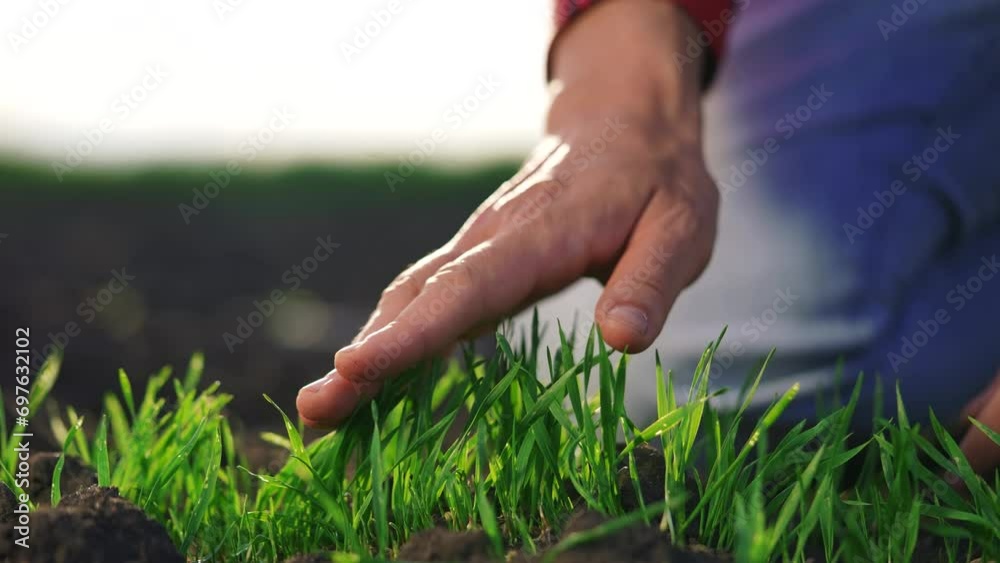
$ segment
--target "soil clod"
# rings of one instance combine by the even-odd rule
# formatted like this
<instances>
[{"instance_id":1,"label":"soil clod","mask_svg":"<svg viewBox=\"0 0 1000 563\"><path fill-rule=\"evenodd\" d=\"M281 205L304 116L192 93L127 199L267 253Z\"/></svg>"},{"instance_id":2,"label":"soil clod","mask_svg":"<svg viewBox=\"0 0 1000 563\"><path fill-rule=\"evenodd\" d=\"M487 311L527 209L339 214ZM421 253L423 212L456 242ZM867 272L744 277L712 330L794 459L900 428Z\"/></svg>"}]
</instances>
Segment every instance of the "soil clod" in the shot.
<instances>
[{"instance_id":1,"label":"soil clod","mask_svg":"<svg viewBox=\"0 0 1000 563\"><path fill-rule=\"evenodd\" d=\"M0 483L0 524L4 524L13 522L14 516L14 511L17 506L17 498L14 492L4 483Z\"/></svg>"},{"instance_id":2,"label":"soil clod","mask_svg":"<svg viewBox=\"0 0 1000 563\"><path fill-rule=\"evenodd\" d=\"M51 498L51 491L53 472L61 453L47 452L30 455L30 471L29 496L35 502L41 504L48 504ZM60 489L63 497L98 483L95 471L85 465L75 457L67 456L64 463L60 480Z\"/></svg>"},{"instance_id":3,"label":"soil clod","mask_svg":"<svg viewBox=\"0 0 1000 563\"><path fill-rule=\"evenodd\" d=\"M0 525L0 560L15 563L99 563L112 562L149 563L184 563L184 559L172 543L163 526L147 517L139 508L118 495L117 489L91 486L64 498L57 508L43 507L31 513L30 549L14 546L15 532L11 524Z\"/></svg>"},{"instance_id":4,"label":"soil clod","mask_svg":"<svg viewBox=\"0 0 1000 563\"><path fill-rule=\"evenodd\" d=\"M329 563L333 560L329 554L319 553L314 554L301 554L284 560L283 563Z\"/></svg>"},{"instance_id":5,"label":"soil clod","mask_svg":"<svg viewBox=\"0 0 1000 563\"><path fill-rule=\"evenodd\" d=\"M725 563L731 560L719 556L707 550L689 551L673 547L668 536L654 527L643 525L634 525L603 537L572 548L558 555L555 560L558 563L617 563L624 561L639 563ZM563 534L563 541L575 533L592 529L607 522L608 518L594 511L586 511L578 514L569 522Z\"/></svg>"},{"instance_id":6,"label":"soil clod","mask_svg":"<svg viewBox=\"0 0 1000 563\"><path fill-rule=\"evenodd\" d=\"M413 562L450 562L485 563L498 560L492 554L490 541L485 533L481 531L453 532L442 528L434 528L414 535L399 551L398 560Z\"/></svg>"},{"instance_id":7,"label":"soil clod","mask_svg":"<svg viewBox=\"0 0 1000 563\"><path fill-rule=\"evenodd\" d=\"M663 476L667 470L662 452L655 449L646 443L635 448L632 453L634 457L638 477L637 482L645 504L649 504L663 500L665 495ZM641 508L635 486L632 480L627 458L617 472L617 480L622 508L627 512L633 512Z\"/></svg>"}]
</instances>

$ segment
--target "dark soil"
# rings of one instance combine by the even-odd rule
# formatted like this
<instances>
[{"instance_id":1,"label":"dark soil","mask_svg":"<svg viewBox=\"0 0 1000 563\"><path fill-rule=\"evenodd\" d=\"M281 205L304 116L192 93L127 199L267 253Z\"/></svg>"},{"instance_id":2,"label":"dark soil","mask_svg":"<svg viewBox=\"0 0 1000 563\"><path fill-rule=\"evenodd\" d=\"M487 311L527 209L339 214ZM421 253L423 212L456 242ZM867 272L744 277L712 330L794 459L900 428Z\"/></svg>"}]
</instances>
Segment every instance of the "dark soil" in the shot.
<instances>
[{"instance_id":1,"label":"dark soil","mask_svg":"<svg viewBox=\"0 0 1000 563\"><path fill-rule=\"evenodd\" d=\"M663 477L667 471L663 453L648 445L644 444L634 449L633 453L638 479L638 484L642 494L642 498L648 502L652 499L663 499L665 494ZM621 496L620 500L623 508L626 512L633 512L641 508L638 495L632 482L627 460L619 467L617 483Z\"/></svg>"},{"instance_id":2,"label":"dark soil","mask_svg":"<svg viewBox=\"0 0 1000 563\"><path fill-rule=\"evenodd\" d=\"M326 554L312 554L308 555L299 555L285 560L281 563L330 563L332 560L330 555Z\"/></svg>"},{"instance_id":3,"label":"dark soil","mask_svg":"<svg viewBox=\"0 0 1000 563\"><path fill-rule=\"evenodd\" d=\"M485 563L504 561L508 563L538 563L548 551L555 549L572 534L588 530L607 522L608 518L594 511L580 511L566 524L561 536L557 537L552 529L542 530L534 543L540 554L532 555L519 550L510 551L501 558L494 554L489 537L482 531L451 531L443 527L437 527L415 534L399 551L397 560L411 562L440 562ZM620 563L624 561L643 563L726 563L732 561L729 556L702 547L678 548L671 545L670 537L655 527L638 524L560 553L555 559L555 563ZM647 500L663 498L665 465L662 452L644 444L633 451L642 498ZM626 461L619 467L618 482L623 508L629 512L640 509L639 498ZM316 563L329 561L324 555L302 555L284 563Z\"/></svg>"},{"instance_id":4,"label":"dark soil","mask_svg":"<svg viewBox=\"0 0 1000 563\"><path fill-rule=\"evenodd\" d=\"M274 474L279 472L287 463L289 456L289 451L262 440L257 432L245 431L236 435L239 442L237 449L246 459L247 467L252 471L256 472L261 470Z\"/></svg>"},{"instance_id":5,"label":"dark soil","mask_svg":"<svg viewBox=\"0 0 1000 563\"><path fill-rule=\"evenodd\" d=\"M655 527L643 525L636 525L569 550L556 557L556 563L614 563L625 561L640 563L725 563L733 560L727 556L702 547L683 549L672 546L668 536ZM564 540L573 533L586 531L607 522L608 518L596 512L588 511L579 514L572 519L563 534Z\"/></svg>"},{"instance_id":6,"label":"dark soil","mask_svg":"<svg viewBox=\"0 0 1000 563\"><path fill-rule=\"evenodd\" d=\"M0 317L6 326L30 326L33 367L45 348L64 347L64 361L53 399L71 404L82 414L99 412L106 390L118 388L118 369L125 368L135 389L144 389L146 378L167 363L182 373L193 351L206 353L206 377L221 380L223 389L235 397L227 410L254 430L275 425L275 413L260 397L265 392L281 405L293 405L298 388L331 369L333 352L350 342L375 307L382 289L404 268L447 241L482 200L512 171L455 179L454 199L401 197L438 180L409 177L404 188L389 192L380 170L362 178L380 201L370 204L328 201L346 184L357 185L354 178L322 177L323 189L301 190L302 177L278 183L272 174L240 176L241 183L273 183L273 189L253 197L229 190L186 225L177 208L208 181L208 171L185 184L170 174L164 183L176 184L175 192L163 186L160 199L152 196L147 181L122 181L121 192L99 193L92 185L69 190L64 183L42 197L35 185L5 185L0 214L0 231L8 234L0 253L0 272L18 272L4 277L4 291L0 292ZM294 296L244 343L228 348L221 335L230 331L276 288ZM328 236L341 246L295 291L282 278L284 272L310 254L318 237ZM112 269L135 278L98 313L87 305L113 278ZM296 318L307 334L291 335L282 318ZM13 346L0 347L0 360L11 363ZM38 178L56 185L52 173ZM308 311L309 319L303 322L299 310ZM351 276L342 275L349 264Z\"/></svg>"},{"instance_id":7,"label":"dark soil","mask_svg":"<svg viewBox=\"0 0 1000 563\"><path fill-rule=\"evenodd\" d=\"M30 471L29 496L35 503L48 504L51 498L51 491L53 472L61 453L47 452L30 455ZM64 462L60 482L62 495L66 496L86 488L97 483L97 476L95 471L85 465L76 458L68 456Z\"/></svg>"},{"instance_id":8,"label":"dark soil","mask_svg":"<svg viewBox=\"0 0 1000 563\"><path fill-rule=\"evenodd\" d=\"M555 559L555 563L619 563L625 561L640 563L725 563L732 559L705 549L685 550L672 546L669 537L653 527L637 525L560 553ZM414 562L455 562L484 563L502 560L492 554L488 537L482 532L453 532L438 528L416 534L399 552L398 560ZM608 521L606 517L596 512L586 511L578 514L569 522L560 541L566 540L573 533L589 530ZM510 562L529 563L541 560L544 555L530 556L521 552L508 553L505 559Z\"/></svg>"},{"instance_id":9,"label":"dark soil","mask_svg":"<svg viewBox=\"0 0 1000 563\"><path fill-rule=\"evenodd\" d=\"M17 499L14 493L6 484L0 483L0 524L8 523L12 521L14 516L14 511L17 505Z\"/></svg>"},{"instance_id":10,"label":"dark soil","mask_svg":"<svg viewBox=\"0 0 1000 563\"><path fill-rule=\"evenodd\" d=\"M495 561L496 557L492 553L489 539L486 534L481 531L453 532L440 528L434 528L414 535L400 550L397 559L401 561L424 562L452 562L483 563Z\"/></svg>"},{"instance_id":11,"label":"dark soil","mask_svg":"<svg viewBox=\"0 0 1000 563\"><path fill-rule=\"evenodd\" d=\"M654 527L639 524L561 553L554 559L558 563L619 563L623 561L659 563L715 563L732 561L728 556L703 548L682 549L672 546L669 537ZM398 561L433 562L443 561L481 563L500 560L494 556L487 536L481 531L452 532L442 528L435 528L415 535L400 549ZM665 463L661 452L644 444L633 451L641 496L646 500L663 498ZM542 553L534 556L518 551L505 554L506 561L514 563L532 563L540 560L548 550L555 549L573 533L589 530L608 521L607 517L592 511L580 511L568 522L559 538L540 538L536 543ZM641 508L638 493L631 479L628 463L624 462L619 469L618 482L623 507L628 513ZM542 536L551 535L551 531L544 531Z\"/></svg>"},{"instance_id":12,"label":"dark soil","mask_svg":"<svg viewBox=\"0 0 1000 563\"><path fill-rule=\"evenodd\" d=\"M91 486L63 498L57 508L45 507L31 513L29 550L13 544L17 536L11 523L0 524L0 560L15 563L103 563L115 562L146 563L184 563L184 559L173 544L163 526L147 517L140 509L118 495L117 489Z\"/></svg>"}]
</instances>

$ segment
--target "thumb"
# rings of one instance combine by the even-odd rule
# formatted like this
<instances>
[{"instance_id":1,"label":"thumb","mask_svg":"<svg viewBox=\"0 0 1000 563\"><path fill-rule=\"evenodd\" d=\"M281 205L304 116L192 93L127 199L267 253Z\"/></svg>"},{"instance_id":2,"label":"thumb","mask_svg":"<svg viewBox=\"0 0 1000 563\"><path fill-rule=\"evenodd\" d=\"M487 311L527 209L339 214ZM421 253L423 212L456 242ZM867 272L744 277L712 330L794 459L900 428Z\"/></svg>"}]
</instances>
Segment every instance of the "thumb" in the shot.
<instances>
[{"instance_id":1,"label":"thumb","mask_svg":"<svg viewBox=\"0 0 1000 563\"><path fill-rule=\"evenodd\" d=\"M1000 446L977 427L970 427L959 445L972 467L977 473L985 474L1000 466ZM980 410L974 417L985 426L996 432L1000 432L1000 390L991 385L992 394L983 404Z\"/></svg>"},{"instance_id":2,"label":"thumb","mask_svg":"<svg viewBox=\"0 0 1000 563\"><path fill-rule=\"evenodd\" d=\"M635 352L648 348L657 337L678 294L698 276L707 264L715 235L715 214L702 212L696 205L677 203L676 199L661 191L654 196L636 224L622 256L615 267L597 304L595 316L606 342L616 350Z\"/></svg>"}]
</instances>

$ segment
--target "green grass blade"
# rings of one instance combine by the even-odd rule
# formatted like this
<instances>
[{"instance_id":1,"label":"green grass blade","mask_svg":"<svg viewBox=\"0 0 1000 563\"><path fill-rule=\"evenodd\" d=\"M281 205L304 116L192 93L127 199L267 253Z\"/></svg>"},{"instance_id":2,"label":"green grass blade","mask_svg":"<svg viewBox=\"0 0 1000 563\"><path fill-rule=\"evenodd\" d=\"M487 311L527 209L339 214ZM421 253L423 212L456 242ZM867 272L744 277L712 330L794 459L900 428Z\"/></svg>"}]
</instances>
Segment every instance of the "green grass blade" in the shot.
<instances>
[{"instance_id":1,"label":"green grass blade","mask_svg":"<svg viewBox=\"0 0 1000 563\"><path fill-rule=\"evenodd\" d=\"M98 479L98 486L107 487L111 485L110 463L107 439L107 420L106 416L102 416L96 432L94 444L94 455Z\"/></svg>"},{"instance_id":2,"label":"green grass blade","mask_svg":"<svg viewBox=\"0 0 1000 563\"><path fill-rule=\"evenodd\" d=\"M137 415L132 387L129 379L124 369L119 369L118 374L122 395L129 413L133 421L136 419Z\"/></svg>"},{"instance_id":3,"label":"green grass blade","mask_svg":"<svg viewBox=\"0 0 1000 563\"><path fill-rule=\"evenodd\" d=\"M208 422L208 419L202 419L189 439L171 458L164 467L157 472L157 476L149 490L145 492L145 501L139 504L144 510L149 506L168 482L173 479L183 463L187 460L197 444Z\"/></svg>"},{"instance_id":4,"label":"green grass blade","mask_svg":"<svg viewBox=\"0 0 1000 563\"><path fill-rule=\"evenodd\" d=\"M376 529L377 549L378 555L388 555L389 540L388 535L389 526L387 504L384 480L383 458L377 403L371 402L372 419L374 425L369 453L369 460L371 475L371 484L372 504Z\"/></svg>"},{"instance_id":5,"label":"green grass blade","mask_svg":"<svg viewBox=\"0 0 1000 563\"><path fill-rule=\"evenodd\" d=\"M79 419L76 423L71 426L64 441L62 451L58 459L54 468L52 479L50 502L53 507L57 507L61 499L61 477L67 452L82 424L83 419Z\"/></svg>"},{"instance_id":6,"label":"green grass blade","mask_svg":"<svg viewBox=\"0 0 1000 563\"><path fill-rule=\"evenodd\" d=\"M308 460L309 456L307 452L301 435L296 426L281 408L269 396L265 394L264 399L280 412L291 446L291 450L293 454L304 459Z\"/></svg>"},{"instance_id":7,"label":"green grass blade","mask_svg":"<svg viewBox=\"0 0 1000 563\"><path fill-rule=\"evenodd\" d=\"M481 474L488 468L489 453L487 449L485 439L478 439L477 444L477 455L480 474L476 477L476 502L481 523L484 531L490 540L495 557L501 557L503 553L503 538L493 505L490 501L486 491L486 475ZM480 420L478 434L484 437L487 433L485 421Z\"/></svg>"},{"instance_id":8,"label":"green grass blade","mask_svg":"<svg viewBox=\"0 0 1000 563\"><path fill-rule=\"evenodd\" d=\"M195 390L202 376L204 368L204 355L199 352L192 355L185 376L182 386L183 390L190 392Z\"/></svg>"},{"instance_id":9,"label":"green grass blade","mask_svg":"<svg viewBox=\"0 0 1000 563\"><path fill-rule=\"evenodd\" d=\"M184 529L184 537L180 549L181 553L186 553L196 539L198 533L204 522L206 513L215 500L215 492L220 470L222 451L222 438L220 432L216 432L212 444L202 484Z\"/></svg>"},{"instance_id":10,"label":"green grass blade","mask_svg":"<svg viewBox=\"0 0 1000 563\"><path fill-rule=\"evenodd\" d=\"M628 527L646 520L662 512L666 507L666 503L662 501L648 505L645 509L619 517L587 530L570 534L558 544L546 552L540 563L552 563L563 553L572 549L603 538Z\"/></svg>"},{"instance_id":11,"label":"green grass blade","mask_svg":"<svg viewBox=\"0 0 1000 563\"><path fill-rule=\"evenodd\" d=\"M969 420L973 425L981 431L991 440L1000 447L1000 433L996 432L976 419L970 417Z\"/></svg>"}]
</instances>

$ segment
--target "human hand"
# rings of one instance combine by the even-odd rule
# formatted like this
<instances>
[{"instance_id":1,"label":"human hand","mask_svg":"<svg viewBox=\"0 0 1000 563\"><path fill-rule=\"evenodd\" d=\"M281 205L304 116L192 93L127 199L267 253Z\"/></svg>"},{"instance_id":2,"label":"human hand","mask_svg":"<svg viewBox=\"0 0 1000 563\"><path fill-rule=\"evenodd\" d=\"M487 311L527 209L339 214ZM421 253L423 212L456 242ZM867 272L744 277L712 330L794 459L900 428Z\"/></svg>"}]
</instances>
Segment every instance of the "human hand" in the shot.
<instances>
[{"instance_id":1,"label":"human hand","mask_svg":"<svg viewBox=\"0 0 1000 563\"><path fill-rule=\"evenodd\" d=\"M974 470L980 474L986 474L1000 466L1000 446L994 442L980 429L971 425L966 431L960 443L960 447ZM1000 374L999 372L990 385L981 393L966 405L962 412L963 421L973 418L994 431L1000 433Z\"/></svg>"},{"instance_id":2,"label":"human hand","mask_svg":"<svg viewBox=\"0 0 1000 563\"><path fill-rule=\"evenodd\" d=\"M638 0L597 6L561 36L552 62L557 89L549 114L546 137L518 173L482 204L449 242L404 271L388 286L371 318L351 344L335 354L335 370L301 390L296 403L302 419L311 426L335 426L377 393L386 380L418 362L442 354L456 342L589 274L607 282L596 307L595 318L607 343L616 350L642 351L655 340L677 295L701 273L709 259L715 235L718 194L702 160L699 104L701 75L697 65L682 69L673 64L670 49L681 51L694 27L679 10L656 0Z\"/></svg>"}]
</instances>

